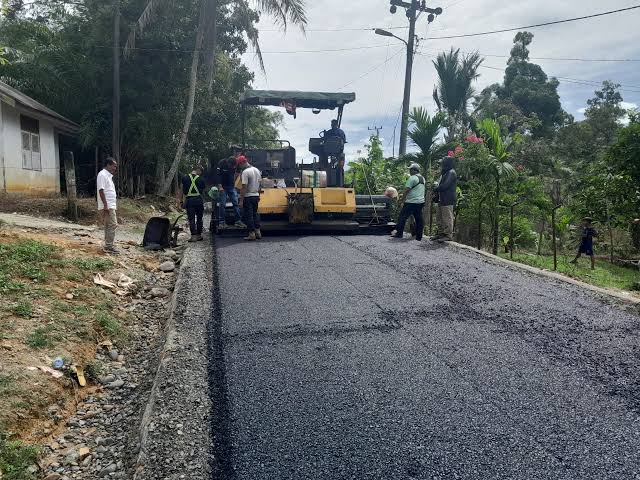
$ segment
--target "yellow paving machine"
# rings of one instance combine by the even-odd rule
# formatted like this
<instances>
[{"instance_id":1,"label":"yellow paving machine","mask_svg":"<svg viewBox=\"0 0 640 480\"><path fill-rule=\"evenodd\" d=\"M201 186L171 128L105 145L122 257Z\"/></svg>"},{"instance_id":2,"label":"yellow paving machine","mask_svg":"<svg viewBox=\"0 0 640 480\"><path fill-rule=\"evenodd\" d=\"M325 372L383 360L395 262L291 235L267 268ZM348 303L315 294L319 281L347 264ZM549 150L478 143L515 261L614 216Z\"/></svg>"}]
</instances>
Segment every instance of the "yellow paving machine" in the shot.
<instances>
[{"instance_id":1,"label":"yellow paving machine","mask_svg":"<svg viewBox=\"0 0 640 480\"><path fill-rule=\"evenodd\" d=\"M242 153L248 158L250 163L261 171L263 180L259 208L262 231L309 233L324 231L335 232L389 232L395 227L390 216L390 199L382 195L357 195L353 185L344 185L344 139L330 134L325 130L309 140L309 151L317 157L311 164L296 163L296 151L287 140L261 139L246 139L245 134L245 121L247 109L253 107L278 106L285 107L291 115L299 108L312 109L316 115L324 110L337 110L334 120L341 126L344 107L355 100L355 93L338 93L260 90L248 90L241 96L242 116L242 145L234 147L234 153ZM233 224L231 204L227 204L229 219L228 224Z\"/></svg>"}]
</instances>

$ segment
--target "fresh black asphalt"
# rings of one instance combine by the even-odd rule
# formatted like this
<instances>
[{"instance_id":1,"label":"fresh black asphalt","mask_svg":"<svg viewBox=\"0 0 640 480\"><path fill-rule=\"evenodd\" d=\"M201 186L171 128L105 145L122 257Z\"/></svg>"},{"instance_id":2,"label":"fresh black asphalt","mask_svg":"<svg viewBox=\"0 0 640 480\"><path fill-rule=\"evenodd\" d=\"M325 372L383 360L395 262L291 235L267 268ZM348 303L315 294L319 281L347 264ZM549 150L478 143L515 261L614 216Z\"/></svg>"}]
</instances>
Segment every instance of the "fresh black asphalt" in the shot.
<instances>
[{"instance_id":1,"label":"fresh black asphalt","mask_svg":"<svg viewBox=\"0 0 640 480\"><path fill-rule=\"evenodd\" d=\"M211 462L214 480L393 479L537 479L613 480L640 479L640 318L572 285L536 276L455 248L373 236L272 237L253 243L218 237L215 248L217 280L214 290L215 309L210 330L210 385L213 403Z\"/></svg>"}]
</instances>

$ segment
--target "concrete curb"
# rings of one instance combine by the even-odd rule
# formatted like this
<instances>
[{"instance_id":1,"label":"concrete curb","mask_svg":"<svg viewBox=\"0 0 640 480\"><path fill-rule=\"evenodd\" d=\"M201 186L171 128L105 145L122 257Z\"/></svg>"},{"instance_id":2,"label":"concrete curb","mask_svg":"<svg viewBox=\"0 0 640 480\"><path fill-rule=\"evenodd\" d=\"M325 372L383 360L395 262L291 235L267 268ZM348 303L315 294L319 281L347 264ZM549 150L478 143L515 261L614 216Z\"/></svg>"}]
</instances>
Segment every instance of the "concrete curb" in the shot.
<instances>
[{"instance_id":1,"label":"concrete curb","mask_svg":"<svg viewBox=\"0 0 640 480\"><path fill-rule=\"evenodd\" d=\"M208 428L206 420L209 416L209 395L207 387L206 329L211 307L210 283L205 278L207 269L211 270L210 262L201 261L211 248L209 241L189 245L184 254L170 304L171 312L165 328L164 340L148 401L140 422L139 433L139 451L134 467L133 480L147 480L161 478L168 480L183 478L207 478L208 460L205 455L197 459L196 449L208 448Z\"/></svg>"},{"instance_id":2,"label":"concrete curb","mask_svg":"<svg viewBox=\"0 0 640 480\"><path fill-rule=\"evenodd\" d=\"M140 423L139 432L139 451L135 466L133 479L136 480L143 477L139 476L143 470L146 462L147 455L147 448L149 436L149 427L151 423L155 404L159 389L159 378L166 365L167 353L172 349L173 341L176 335L175 328L175 311L177 303L178 294L184 282L184 255L180 265L178 276L175 283L173 292L169 307L171 312L164 330L163 346L160 352L159 360L149 398Z\"/></svg>"},{"instance_id":3,"label":"concrete curb","mask_svg":"<svg viewBox=\"0 0 640 480\"><path fill-rule=\"evenodd\" d=\"M456 248L478 254L496 262L526 271L547 278L561 281L590 291L599 295L607 297L634 306L640 306L640 299L617 291L596 286L568 277L558 273L544 270L500 257L473 247L455 242L448 242L448 244Z\"/></svg>"}]
</instances>

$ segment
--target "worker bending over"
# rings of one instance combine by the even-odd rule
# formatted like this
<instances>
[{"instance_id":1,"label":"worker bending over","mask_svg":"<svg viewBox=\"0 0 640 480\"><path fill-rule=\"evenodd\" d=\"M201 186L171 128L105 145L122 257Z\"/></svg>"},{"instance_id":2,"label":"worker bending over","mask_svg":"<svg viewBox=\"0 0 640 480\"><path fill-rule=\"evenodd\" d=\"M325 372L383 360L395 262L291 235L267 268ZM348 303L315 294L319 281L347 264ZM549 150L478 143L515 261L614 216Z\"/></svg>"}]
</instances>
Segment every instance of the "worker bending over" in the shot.
<instances>
[{"instance_id":1,"label":"worker bending over","mask_svg":"<svg viewBox=\"0 0 640 480\"><path fill-rule=\"evenodd\" d=\"M189 175L182 178L182 182L184 199L184 208L186 209L190 227L191 237L188 242L202 241L204 204L203 194L206 187L204 179L201 176L204 169L200 166L196 166Z\"/></svg>"},{"instance_id":2,"label":"worker bending over","mask_svg":"<svg viewBox=\"0 0 640 480\"><path fill-rule=\"evenodd\" d=\"M246 224L248 233L244 240L253 241L258 240L262 238L260 227L260 221L258 209L260 199L261 173L258 169L250 165L246 157L240 156L238 159L238 166L242 171L241 176L240 207L243 208L244 218L244 223Z\"/></svg>"}]
</instances>

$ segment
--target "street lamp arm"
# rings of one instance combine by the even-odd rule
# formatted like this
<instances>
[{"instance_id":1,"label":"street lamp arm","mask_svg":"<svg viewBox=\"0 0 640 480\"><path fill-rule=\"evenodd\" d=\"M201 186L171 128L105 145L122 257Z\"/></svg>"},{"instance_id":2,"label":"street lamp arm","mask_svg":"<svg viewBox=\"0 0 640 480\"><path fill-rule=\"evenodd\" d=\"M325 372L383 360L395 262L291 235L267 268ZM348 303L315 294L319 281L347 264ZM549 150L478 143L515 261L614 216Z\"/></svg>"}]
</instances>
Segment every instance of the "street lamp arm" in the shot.
<instances>
[{"instance_id":1,"label":"street lamp arm","mask_svg":"<svg viewBox=\"0 0 640 480\"><path fill-rule=\"evenodd\" d=\"M388 31L384 30L385 29L376 28L374 31L375 34L388 37L392 37L397 39L401 41L406 45L408 46L408 42L405 40Z\"/></svg>"}]
</instances>

